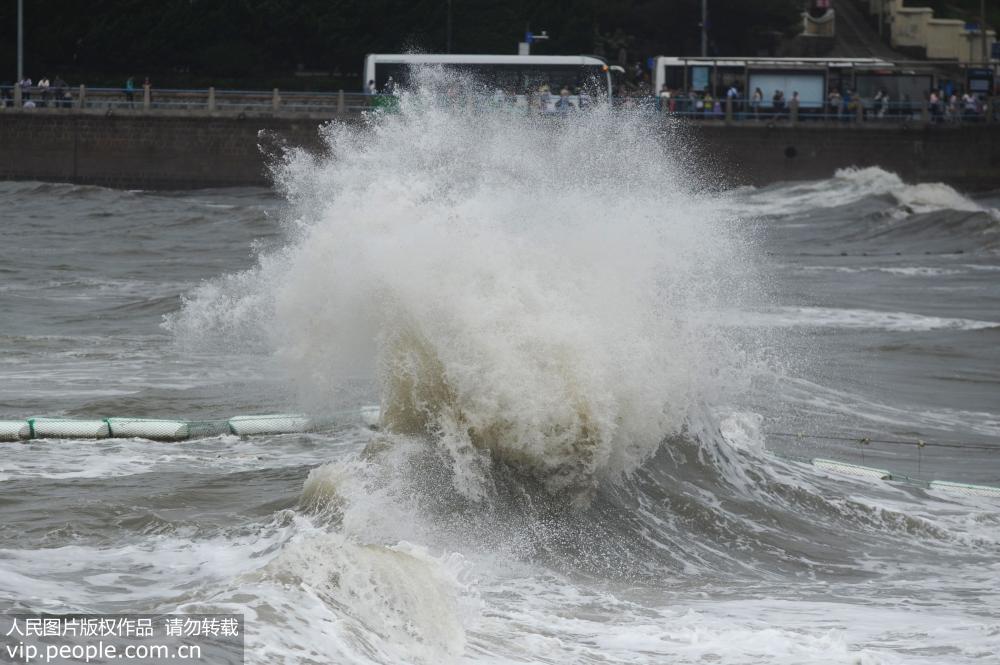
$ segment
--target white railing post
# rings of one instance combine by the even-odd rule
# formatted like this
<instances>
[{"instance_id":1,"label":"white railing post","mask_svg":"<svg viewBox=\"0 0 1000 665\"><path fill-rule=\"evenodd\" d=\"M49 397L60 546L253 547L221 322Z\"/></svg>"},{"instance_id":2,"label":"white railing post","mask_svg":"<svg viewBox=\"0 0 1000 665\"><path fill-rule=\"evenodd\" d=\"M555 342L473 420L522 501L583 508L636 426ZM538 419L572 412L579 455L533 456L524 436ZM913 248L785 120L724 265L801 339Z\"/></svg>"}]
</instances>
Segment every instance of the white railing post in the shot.
<instances>
[{"instance_id":1,"label":"white railing post","mask_svg":"<svg viewBox=\"0 0 1000 665\"><path fill-rule=\"evenodd\" d=\"M272 110L275 112L279 111L281 102L281 100L278 88L274 88L272 95Z\"/></svg>"},{"instance_id":2,"label":"white railing post","mask_svg":"<svg viewBox=\"0 0 1000 665\"><path fill-rule=\"evenodd\" d=\"M77 106L81 110L85 108L86 102L86 87L83 83L79 87L79 91L78 95Z\"/></svg>"},{"instance_id":3,"label":"white railing post","mask_svg":"<svg viewBox=\"0 0 1000 665\"><path fill-rule=\"evenodd\" d=\"M13 93L13 98L14 108L22 108L23 102L23 94L20 82L16 82L14 86Z\"/></svg>"},{"instance_id":4,"label":"white railing post","mask_svg":"<svg viewBox=\"0 0 1000 665\"><path fill-rule=\"evenodd\" d=\"M337 103L337 112L339 115L346 113L346 108L345 95L343 89L338 90Z\"/></svg>"},{"instance_id":5,"label":"white railing post","mask_svg":"<svg viewBox=\"0 0 1000 665\"><path fill-rule=\"evenodd\" d=\"M210 86L208 90L207 110L210 112L214 112L216 109L216 97L215 90L214 86Z\"/></svg>"},{"instance_id":6,"label":"white railing post","mask_svg":"<svg viewBox=\"0 0 1000 665\"><path fill-rule=\"evenodd\" d=\"M143 84L143 108L144 112L149 112L151 108L151 86L148 84Z\"/></svg>"}]
</instances>

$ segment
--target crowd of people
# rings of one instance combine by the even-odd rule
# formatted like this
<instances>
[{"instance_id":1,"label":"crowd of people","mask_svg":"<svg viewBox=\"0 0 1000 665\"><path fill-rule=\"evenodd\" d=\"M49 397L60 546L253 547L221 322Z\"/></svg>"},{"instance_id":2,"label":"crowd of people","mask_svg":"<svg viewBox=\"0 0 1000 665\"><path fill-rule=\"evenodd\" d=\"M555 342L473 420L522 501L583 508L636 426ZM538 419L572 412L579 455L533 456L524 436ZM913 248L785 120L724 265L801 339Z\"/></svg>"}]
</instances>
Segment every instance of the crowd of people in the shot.
<instances>
[{"instance_id":1,"label":"crowd of people","mask_svg":"<svg viewBox=\"0 0 1000 665\"><path fill-rule=\"evenodd\" d=\"M616 102L626 108L652 103L663 112L696 119L720 119L726 117L728 108L735 120L771 120L787 118L794 114L800 120L835 120L839 121L920 119L926 118L935 123L978 122L985 120L990 107L984 95L962 90L950 84L927 91L922 100L912 100L909 95L894 96L883 86L867 97L850 88L830 87L824 102L812 99L804 106L797 90L787 97L784 90L776 89L769 93L758 87L748 94L738 82L731 82L723 94L713 94L711 87L683 90L664 85L655 97L644 89L622 83L616 91ZM592 105L593 100L584 88L569 85L557 86L542 83L527 92L498 87L488 96L490 103L533 109L544 113L567 112L584 109ZM14 105L15 89L19 90L22 108L72 108L74 99L73 91L62 77L57 76L51 81L43 75L36 83L29 77L0 87L0 108ZM152 86L147 76L140 87L130 75L121 90L125 105L134 107L136 93ZM380 91L373 81L368 81L367 92L375 96L392 96L398 87L391 77ZM1000 104L993 103L994 119L1000 120Z\"/></svg>"},{"instance_id":2,"label":"crowd of people","mask_svg":"<svg viewBox=\"0 0 1000 665\"><path fill-rule=\"evenodd\" d=\"M793 91L790 98L786 98L785 90L776 89L768 96L759 86L747 97L736 83L730 85L724 95L713 95L709 88L684 90L672 89L664 85L655 100L659 111L695 118L723 118L728 104L735 119L758 119L771 120L790 116L793 110L801 120L816 119L845 121L920 118L925 110L933 122L978 122L984 120L989 107L985 96L955 89L948 94L941 89L929 91L922 102L914 102L907 94L896 100L886 88L879 88L871 97L865 97L855 90L834 87L830 89L824 102L814 101L803 107L799 91ZM625 105L635 104L634 97L625 97ZM994 108L995 115L1000 109Z\"/></svg>"},{"instance_id":3,"label":"crowd of people","mask_svg":"<svg viewBox=\"0 0 1000 665\"><path fill-rule=\"evenodd\" d=\"M68 84L58 75L51 82L45 75L36 82L27 76L9 86L0 86L0 105L8 106L13 104L15 85L20 91L23 108L43 108L47 107L62 108L69 108L72 104L72 96Z\"/></svg>"},{"instance_id":4,"label":"crowd of people","mask_svg":"<svg viewBox=\"0 0 1000 665\"><path fill-rule=\"evenodd\" d=\"M977 121L983 118L987 109L985 100L979 96L967 91L960 95L958 90L947 91L940 88L928 92L926 100L931 118L935 122L961 122Z\"/></svg>"},{"instance_id":5,"label":"crowd of people","mask_svg":"<svg viewBox=\"0 0 1000 665\"><path fill-rule=\"evenodd\" d=\"M57 75L51 82L46 76L42 76L37 82L27 75L20 80L7 85L0 85L0 108L13 106L15 97L15 89L20 92L22 108L72 108L74 99L73 91L63 78ZM134 77L129 76L121 90L126 102L131 107L134 103L137 86ZM146 77L143 86L150 86L150 78Z\"/></svg>"}]
</instances>

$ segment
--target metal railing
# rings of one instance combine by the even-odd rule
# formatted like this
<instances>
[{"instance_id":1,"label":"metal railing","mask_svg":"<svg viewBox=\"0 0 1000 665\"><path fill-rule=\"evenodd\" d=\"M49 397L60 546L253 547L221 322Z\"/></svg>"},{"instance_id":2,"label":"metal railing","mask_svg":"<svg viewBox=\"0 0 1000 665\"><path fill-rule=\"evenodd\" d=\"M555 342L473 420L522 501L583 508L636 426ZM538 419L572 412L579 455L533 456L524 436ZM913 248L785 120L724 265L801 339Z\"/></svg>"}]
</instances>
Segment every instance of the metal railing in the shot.
<instances>
[{"instance_id":1,"label":"metal railing","mask_svg":"<svg viewBox=\"0 0 1000 665\"><path fill-rule=\"evenodd\" d=\"M909 100L897 101L872 98L857 98L836 100L832 103L798 103L794 100L759 100L740 98L717 98L679 95L667 98L659 97L623 98L615 101L619 106L648 108L674 117L696 121L705 120L719 120L732 123L761 122L889 123L960 124L1000 122L1000 97L977 97L971 102L960 99L956 102L942 101L935 103L925 100L913 101Z\"/></svg>"},{"instance_id":2,"label":"metal railing","mask_svg":"<svg viewBox=\"0 0 1000 665\"><path fill-rule=\"evenodd\" d=\"M48 110L64 110L118 112L194 112L210 114L278 114L330 115L359 112L373 107L378 98L360 93L334 92L305 92L272 90L265 91L217 90L213 87L206 89L155 89L147 87L132 89L79 86L55 89L23 88L16 86L0 86L0 108Z\"/></svg>"},{"instance_id":3,"label":"metal railing","mask_svg":"<svg viewBox=\"0 0 1000 665\"><path fill-rule=\"evenodd\" d=\"M344 114L356 114L376 108L394 109L396 99L390 95L337 92L257 91L204 89L98 88L84 86L44 89L15 86L0 86L0 109L70 110L112 113L196 113L212 115L263 115L286 114L327 117ZM974 101L899 101L868 98L841 99L830 103L798 103L794 100L785 101L703 97L680 94L669 97L642 96L614 98L613 104L620 108L646 110L689 121L723 121L729 124L766 123L773 126L803 123L881 123L940 125L944 126L1000 121L1000 97L979 97ZM521 105L525 110L551 114L580 112L577 104L540 103L529 95ZM496 105L496 98L489 96L477 96L480 106Z\"/></svg>"}]
</instances>

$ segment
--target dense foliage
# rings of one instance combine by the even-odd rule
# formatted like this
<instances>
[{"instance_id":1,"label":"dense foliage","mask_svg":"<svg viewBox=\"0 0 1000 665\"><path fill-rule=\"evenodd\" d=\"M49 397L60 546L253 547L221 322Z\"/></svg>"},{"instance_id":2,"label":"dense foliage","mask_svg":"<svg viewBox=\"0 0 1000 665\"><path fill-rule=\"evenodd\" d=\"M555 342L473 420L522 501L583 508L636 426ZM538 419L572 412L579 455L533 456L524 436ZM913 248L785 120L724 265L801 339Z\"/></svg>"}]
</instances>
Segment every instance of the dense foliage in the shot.
<instances>
[{"instance_id":1,"label":"dense foliage","mask_svg":"<svg viewBox=\"0 0 1000 665\"><path fill-rule=\"evenodd\" d=\"M484 53L513 53L527 26L537 32L545 29L552 38L533 47L535 53L597 53L617 62L623 54L630 65L656 54L696 54L700 47L700 0L301 0L299 0L25 0L26 74L33 76L63 74L66 78L152 76L161 84L241 79L257 82L289 76L297 70L327 71L346 81L357 76L365 53L419 49L443 53L446 45L447 8L451 4L453 52ZM746 55L766 51L796 23L802 0L709 0L711 53ZM2 0L0 7L0 79L13 79L15 70L16 0Z\"/></svg>"}]
</instances>

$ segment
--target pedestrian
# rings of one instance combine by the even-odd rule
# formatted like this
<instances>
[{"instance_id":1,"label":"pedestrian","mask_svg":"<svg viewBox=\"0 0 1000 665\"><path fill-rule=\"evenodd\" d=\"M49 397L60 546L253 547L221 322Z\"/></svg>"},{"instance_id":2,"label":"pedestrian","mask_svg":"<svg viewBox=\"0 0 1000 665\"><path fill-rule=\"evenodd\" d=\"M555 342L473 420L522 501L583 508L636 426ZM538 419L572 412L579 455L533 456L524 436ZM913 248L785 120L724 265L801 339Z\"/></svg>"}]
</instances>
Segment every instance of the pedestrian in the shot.
<instances>
[{"instance_id":1,"label":"pedestrian","mask_svg":"<svg viewBox=\"0 0 1000 665\"><path fill-rule=\"evenodd\" d=\"M33 83L32 78L25 76L18 84L21 89L22 95L22 100L27 101L31 99L31 94Z\"/></svg>"},{"instance_id":2,"label":"pedestrian","mask_svg":"<svg viewBox=\"0 0 1000 665\"><path fill-rule=\"evenodd\" d=\"M39 105L44 108L46 107L50 96L50 82L47 77L43 76L39 81L37 85L40 95L41 100Z\"/></svg>"},{"instance_id":3,"label":"pedestrian","mask_svg":"<svg viewBox=\"0 0 1000 665\"><path fill-rule=\"evenodd\" d=\"M671 103L671 92L667 84L664 84L661 89L658 100L658 107L660 111L668 111Z\"/></svg>"},{"instance_id":4,"label":"pedestrian","mask_svg":"<svg viewBox=\"0 0 1000 665\"><path fill-rule=\"evenodd\" d=\"M556 110L563 113L566 113L570 111L572 106L570 102L570 92L568 88L565 87L561 89L559 97L555 105Z\"/></svg>"},{"instance_id":5,"label":"pedestrian","mask_svg":"<svg viewBox=\"0 0 1000 665\"><path fill-rule=\"evenodd\" d=\"M934 122L940 121L942 111L941 104L941 100L937 90L933 88L930 92L928 100L928 104L931 115Z\"/></svg>"},{"instance_id":6,"label":"pedestrian","mask_svg":"<svg viewBox=\"0 0 1000 665\"><path fill-rule=\"evenodd\" d=\"M126 101L129 107L130 108L134 108L134 98L135 88L134 77L129 76L125 83L124 90Z\"/></svg>"},{"instance_id":7,"label":"pedestrian","mask_svg":"<svg viewBox=\"0 0 1000 665\"><path fill-rule=\"evenodd\" d=\"M847 121L851 122L857 120L859 116L859 111L862 107L862 102L859 93L848 89L845 92L845 97L844 97L847 115Z\"/></svg>"},{"instance_id":8,"label":"pedestrian","mask_svg":"<svg viewBox=\"0 0 1000 665\"><path fill-rule=\"evenodd\" d=\"M704 96L702 100L702 107L704 111L704 114L706 117L711 115L714 111L715 101L713 96L708 88L706 88Z\"/></svg>"},{"instance_id":9,"label":"pedestrian","mask_svg":"<svg viewBox=\"0 0 1000 665\"><path fill-rule=\"evenodd\" d=\"M152 86L151 81L149 75L145 76L143 85L144 91L144 97L148 97L151 106L152 104Z\"/></svg>"},{"instance_id":10,"label":"pedestrian","mask_svg":"<svg viewBox=\"0 0 1000 665\"><path fill-rule=\"evenodd\" d=\"M367 87L367 93L370 95L377 95L377 89L374 80L369 80Z\"/></svg>"},{"instance_id":11,"label":"pedestrian","mask_svg":"<svg viewBox=\"0 0 1000 665\"><path fill-rule=\"evenodd\" d=\"M828 95L828 105L829 113L839 119L841 114L842 102L842 97L838 88L832 88Z\"/></svg>"},{"instance_id":12,"label":"pedestrian","mask_svg":"<svg viewBox=\"0 0 1000 665\"><path fill-rule=\"evenodd\" d=\"M776 89L772 97L772 107L775 115L779 116L784 113L785 103L783 93L784 92Z\"/></svg>"},{"instance_id":13,"label":"pedestrian","mask_svg":"<svg viewBox=\"0 0 1000 665\"><path fill-rule=\"evenodd\" d=\"M740 94L739 90L736 84L732 83L726 93L727 104L733 113L738 113L740 110L739 106Z\"/></svg>"},{"instance_id":14,"label":"pedestrian","mask_svg":"<svg viewBox=\"0 0 1000 665\"><path fill-rule=\"evenodd\" d=\"M979 108L978 101L975 95L968 91L962 96L962 102L963 108L962 117L963 121L968 122L978 120Z\"/></svg>"},{"instance_id":15,"label":"pedestrian","mask_svg":"<svg viewBox=\"0 0 1000 665\"><path fill-rule=\"evenodd\" d=\"M763 97L762 90L758 87L756 87L752 97L751 104L755 118L759 119L759 110L762 103Z\"/></svg>"},{"instance_id":16,"label":"pedestrian","mask_svg":"<svg viewBox=\"0 0 1000 665\"><path fill-rule=\"evenodd\" d=\"M56 108L70 108L70 103L66 100L69 96L68 89L68 85L58 74L52 84L53 92L53 96Z\"/></svg>"}]
</instances>

